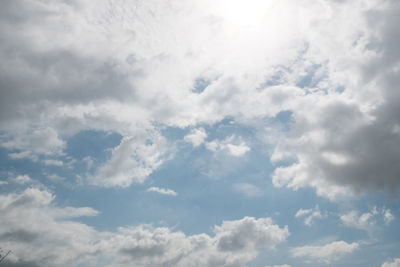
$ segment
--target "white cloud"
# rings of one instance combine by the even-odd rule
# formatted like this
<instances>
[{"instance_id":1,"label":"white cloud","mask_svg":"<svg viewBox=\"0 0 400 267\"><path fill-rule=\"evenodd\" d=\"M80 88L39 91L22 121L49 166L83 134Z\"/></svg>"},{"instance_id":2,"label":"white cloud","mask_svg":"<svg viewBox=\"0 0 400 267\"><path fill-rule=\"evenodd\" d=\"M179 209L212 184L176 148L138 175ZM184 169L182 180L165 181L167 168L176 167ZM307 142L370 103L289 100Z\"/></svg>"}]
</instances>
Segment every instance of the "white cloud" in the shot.
<instances>
[{"instance_id":1,"label":"white cloud","mask_svg":"<svg viewBox=\"0 0 400 267\"><path fill-rule=\"evenodd\" d=\"M292 257L300 257L305 258L312 261L317 261L325 263L329 263L335 260L337 260L344 256L344 255L349 254L359 248L359 244L354 242L352 243L347 243L343 241L336 241L334 242L320 246L305 246L294 248L291 251Z\"/></svg>"},{"instance_id":2,"label":"white cloud","mask_svg":"<svg viewBox=\"0 0 400 267\"><path fill-rule=\"evenodd\" d=\"M6 181L0 181L0 186L3 185L7 185L9 183Z\"/></svg>"},{"instance_id":3,"label":"white cloud","mask_svg":"<svg viewBox=\"0 0 400 267\"><path fill-rule=\"evenodd\" d=\"M394 218L389 209L383 209L379 211L375 206L371 211L360 214L359 212L354 210L344 214L340 216L342 223L346 226L355 228L371 232L378 227L379 220L383 221L385 224L389 224Z\"/></svg>"},{"instance_id":4,"label":"white cloud","mask_svg":"<svg viewBox=\"0 0 400 267\"><path fill-rule=\"evenodd\" d=\"M297 218L310 214L312 211L312 209L300 209L296 212L295 217Z\"/></svg>"},{"instance_id":5,"label":"white cloud","mask_svg":"<svg viewBox=\"0 0 400 267\"><path fill-rule=\"evenodd\" d=\"M234 191L247 197L257 197L262 195L262 191L259 188L252 184L246 183L237 183L232 185L232 187Z\"/></svg>"},{"instance_id":6,"label":"white cloud","mask_svg":"<svg viewBox=\"0 0 400 267\"><path fill-rule=\"evenodd\" d=\"M13 152L8 154L8 156L12 159L29 159L35 162L39 161L38 160L38 156L33 154L29 151L25 151L21 152Z\"/></svg>"},{"instance_id":7,"label":"white cloud","mask_svg":"<svg viewBox=\"0 0 400 267\"><path fill-rule=\"evenodd\" d=\"M352 211L348 213L341 216L340 217L340 218L344 225L365 230L370 230L370 228L374 227L376 223L373 218L376 214L374 211L365 213L359 215L357 211Z\"/></svg>"},{"instance_id":8,"label":"white cloud","mask_svg":"<svg viewBox=\"0 0 400 267\"><path fill-rule=\"evenodd\" d=\"M160 194L173 196L177 196L177 194L174 190L161 188L155 187L151 187L146 190L148 192L155 192Z\"/></svg>"},{"instance_id":9,"label":"white cloud","mask_svg":"<svg viewBox=\"0 0 400 267\"><path fill-rule=\"evenodd\" d=\"M17 134L6 139L10 139L1 143L2 146L10 150L19 151L11 154L11 158L25 158L34 157L38 155L43 155L60 154L65 146L65 142L60 139L56 131L52 128L47 127L42 129L36 129L31 132L27 133Z\"/></svg>"},{"instance_id":10,"label":"white cloud","mask_svg":"<svg viewBox=\"0 0 400 267\"><path fill-rule=\"evenodd\" d=\"M206 266L210 267L217 266L243 266L256 257L259 251L266 249L272 249L285 240L289 234L287 227L281 228L272 222L271 218L258 218L246 217L242 219L233 221L225 221L219 226L215 226L213 235L204 234L186 235L181 232L175 232L168 228L156 228L146 225L120 228L115 232L100 232L89 226L70 219L85 216L96 216L99 212L87 207L78 208L72 207L57 207L54 202L54 195L44 189L29 188L22 192L0 195L0 211L3 216L0 217L0 247L11 247L13 252L8 259L12 262L31 262L33 266L47 266L51 267L64 266L135 266Z\"/></svg>"},{"instance_id":11,"label":"white cloud","mask_svg":"<svg viewBox=\"0 0 400 267\"><path fill-rule=\"evenodd\" d=\"M282 264L284 265L278 265L268 266L270 265L264 267L291 267L291 266L287 264Z\"/></svg>"},{"instance_id":12,"label":"white cloud","mask_svg":"<svg viewBox=\"0 0 400 267\"><path fill-rule=\"evenodd\" d=\"M59 160L49 159L45 159L47 160L43 160L43 163L46 165L61 166L63 166L63 161Z\"/></svg>"},{"instance_id":13,"label":"white cloud","mask_svg":"<svg viewBox=\"0 0 400 267\"><path fill-rule=\"evenodd\" d=\"M93 209L89 207L84 207L78 208L72 207L68 207L58 208L54 207L48 211L51 216L55 219L69 219L83 217L91 217L96 216L100 213L98 211Z\"/></svg>"},{"instance_id":14,"label":"white cloud","mask_svg":"<svg viewBox=\"0 0 400 267\"><path fill-rule=\"evenodd\" d=\"M400 172L399 165L393 162L400 157L400 152L395 149L400 140L400 136L392 131L398 124L398 93L395 89L398 81L398 65L400 58L393 45L398 39L394 29L398 22L399 6L393 1L371 1L365 6L357 8L358 4L354 2L348 6L338 1L330 1L326 7L331 13L331 19L313 29L319 32L325 32L324 36L313 35L310 45L310 56L314 59L326 56L330 61L324 80L317 84L313 90L324 90L326 94L309 94L297 102L293 110L295 119L287 136L281 140L274 153L273 158L278 161L288 156L295 159L293 165L277 168L274 174L274 185L287 186L295 189L309 186L315 188L318 194L334 200L360 193L384 189L395 194L400 184L397 178ZM351 18L355 27L347 27L345 31L327 33L343 24ZM360 39L357 45L349 43L356 37L356 32L363 32L364 37ZM340 86L344 91L334 91Z\"/></svg>"},{"instance_id":15,"label":"white cloud","mask_svg":"<svg viewBox=\"0 0 400 267\"><path fill-rule=\"evenodd\" d=\"M317 205L314 209L300 209L296 212L295 217L298 218L304 217L304 224L308 226L311 226L313 222L313 220L317 218L319 219L323 218L318 206Z\"/></svg>"},{"instance_id":16,"label":"white cloud","mask_svg":"<svg viewBox=\"0 0 400 267\"><path fill-rule=\"evenodd\" d=\"M196 147L202 144L207 137L207 134L203 128L200 128L196 129L192 129L189 134L184 137L184 140L187 142L193 143L191 144L195 147Z\"/></svg>"},{"instance_id":17,"label":"white cloud","mask_svg":"<svg viewBox=\"0 0 400 267\"><path fill-rule=\"evenodd\" d=\"M26 262L31 261L39 265L52 266L60 266L79 258L86 259L88 255L95 252L96 246L90 242L95 239L96 233L91 227L80 223L66 220L58 220L56 217L70 218L83 215L94 214L93 210L84 208L80 209L71 208L61 209L54 207L52 204L54 197L50 192L33 188L29 188L19 194L13 193L0 196L1 202L0 210L3 215L0 219L0 233L1 239L0 243L1 247L12 248L13 252L8 259L12 261L21 260Z\"/></svg>"},{"instance_id":18,"label":"white cloud","mask_svg":"<svg viewBox=\"0 0 400 267\"><path fill-rule=\"evenodd\" d=\"M251 150L246 144L246 143L241 140L241 138L237 138L233 135L232 135L223 140L213 140L205 144L207 149L215 152L218 151L224 150L229 152L232 156L238 157L242 156Z\"/></svg>"},{"instance_id":19,"label":"white cloud","mask_svg":"<svg viewBox=\"0 0 400 267\"><path fill-rule=\"evenodd\" d=\"M128 137L124 137L119 145L112 150L111 158L102 166L97 171L96 175L89 178L90 182L96 185L107 187L125 187L130 186L133 182L141 183L156 169L163 163L167 149L167 143L164 137L155 132L148 132L146 133L142 133L135 136Z\"/></svg>"},{"instance_id":20,"label":"white cloud","mask_svg":"<svg viewBox=\"0 0 400 267\"><path fill-rule=\"evenodd\" d=\"M265 249L271 249L286 239L288 232L286 228L280 228L272 223L270 219L266 218L257 219L246 217L240 220L223 222L221 226L216 226L214 230L215 235L211 236L203 234L188 236L181 232L172 232L166 228L159 228L153 229L143 226L132 228L122 228L106 249L106 251L114 251L118 253L121 266L130 266L133 264L136 266L163 266L167 265L182 266L242 266L256 257L259 251Z\"/></svg>"},{"instance_id":21,"label":"white cloud","mask_svg":"<svg viewBox=\"0 0 400 267\"><path fill-rule=\"evenodd\" d=\"M385 262L380 266L383 267L400 267L400 258L395 258L397 259L393 259L393 261L389 261Z\"/></svg>"},{"instance_id":22,"label":"white cloud","mask_svg":"<svg viewBox=\"0 0 400 267\"><path fill-rule=\"evenodd\" d=\"M241 143L238 145L228 144L226 145L230 153L234 156L235 156L239 157L243 155L249 151L250 151L250 149L245 143Z\"/></svg>"},{"instance_id":23,"label":"white cloud","mask_svg":"<svg viewBox=\"0 0 400 267\"><path fill-rule=\"evenodd\" d=\"M273 1L257 6L257 0L243 6L238 2L224 9L224 1L155 1L98 1L5 1L0 9L2 41L0 45L0 82L0 145L9 150L12 159L30 158L34 161L63 153L67 138L81 131L91 129L120 133L123 137L121 143L113 149L110 158L88 178L95 185L126 187L135 182L141 183L164 162L169 146L154 125L195 128L205 124L211 125L228 117L266 134L264 124L281 111L290 110L293 114L289 128L276 143L272 158L277 164L273 176L273 185L294 188L313 187L319 195L333 199L358 193L384 189L395 193L400 186L399 143L399 62L398 43L399 7L395 1ZM227 152L238 157L250 152L250 146L243 141L228 139L205 142L207 150ZM349 225L365 229L373 224L373 213L347 213L342 219ZM157 231L136 229L134 233L150 236L145 246L139 246L131 255L147 249L158 236ZM62 242L77 233L71 230L59 236L51 231L49 239L37 244ZM194 244L211 247L216 237L193 236ZM192 92L193 84L200 77L211 82L201 92ZM75 227L98 235L96 231L81 224L62 222L61 230ZM198 259L210 261L202 265L224 265L214 246L215 258ZM279 166L279 160L294 159L292 166ZM84 234L75 242L90 243L93 239ZM71 255L84 251L87 255L97 252L78 247ZM195 139L188 140L195 145L205 141L201 134ZM235 254L240 264L252 257ZM384 213L384 221L388 223L393 220L390 211ZM53 218L43 214L49 225L58 225ZM168 230L159 230L161 236L173 236ZM64 263L68 261L60 258L55 251L50 255ZM182 234L176 234L184 241L190 239ZM43 250L38 250L38 258L46 254ZM141 132L151 131L150 138ZM153 259L163 261L163 256ZM25 246L21 251L30 251Z\"/></svg>"},{"instance_id":24,"label":"white cloud","mask_svg":"<svg viewBox=\"0 0 400 267\"><path fill-rule=\"evenodd\" d=\"M384 209L383 211L383 215L385 224L390 224L395 218L394 216L389 209Z\"/></svg>"},{"instance_id":25,"label":"white cloud","mask_svg":"<svg viewBox=\"0 0 400 267\"><path fill-rule=\"evenodd\" d=\"M32 179L28 176L30 175L19 175L13 179L13 181L19 184L24 185L22 184L27 184L32 182Z\"/></svg>"}]
</instances>

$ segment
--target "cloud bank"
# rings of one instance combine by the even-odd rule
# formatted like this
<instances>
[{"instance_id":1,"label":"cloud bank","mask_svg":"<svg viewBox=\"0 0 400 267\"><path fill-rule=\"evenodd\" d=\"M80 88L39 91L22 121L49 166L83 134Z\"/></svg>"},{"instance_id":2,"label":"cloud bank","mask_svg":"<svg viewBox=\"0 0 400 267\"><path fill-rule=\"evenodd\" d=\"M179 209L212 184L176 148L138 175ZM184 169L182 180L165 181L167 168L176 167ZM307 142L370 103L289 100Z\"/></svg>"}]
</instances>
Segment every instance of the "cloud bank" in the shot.
<instances>
[{"instance_id":1,"label":"cloud bank","mask_svg":"<svg viewBox=\"0 0 400 267\"><path fill-rule=\"evenodd\" d=\"M245 217L239 220L225 221L219 226L215 226L213 236L206 234L186 235L182 232L176 232L166 227L156 228L149 225L141 225L129 227L121 227L115 232L101 232L85 224L73 220L85 216L96 216L98 212L88 207L60 207L55 204L55 196L46 189L28 188L20 193L12 193L0 195L0 247L12 249L13 253L8 257L10 267L22 264L29 266L78 266L82 264L86 266L235 266L242 266L256 257L260 251L273 249L279 244L285 241L289 234L287 226L281 228L272 222L271 218L261 218Z\"/></svg>"}]
</instances>

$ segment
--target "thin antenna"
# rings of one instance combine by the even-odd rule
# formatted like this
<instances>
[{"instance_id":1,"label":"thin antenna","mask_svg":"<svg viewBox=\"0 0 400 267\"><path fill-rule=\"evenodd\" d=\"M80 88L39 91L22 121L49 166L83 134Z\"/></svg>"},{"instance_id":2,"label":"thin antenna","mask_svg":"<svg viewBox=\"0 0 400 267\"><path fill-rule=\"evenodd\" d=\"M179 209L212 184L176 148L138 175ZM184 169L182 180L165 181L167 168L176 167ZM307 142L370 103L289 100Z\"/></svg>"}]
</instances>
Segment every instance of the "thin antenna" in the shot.
<instances>
[{"instance_id":1,"label":"thin antenna","mask_svg":"<svg viewBox=\"0 0 400 267\"><path fill-rule=\"evenodd\" d=\"M0 254L1 259L0 257L0 264L11 252L11 250L9 250L6 254L5 256L1 257L1 256Z\"/></svg>"}]
</instances>

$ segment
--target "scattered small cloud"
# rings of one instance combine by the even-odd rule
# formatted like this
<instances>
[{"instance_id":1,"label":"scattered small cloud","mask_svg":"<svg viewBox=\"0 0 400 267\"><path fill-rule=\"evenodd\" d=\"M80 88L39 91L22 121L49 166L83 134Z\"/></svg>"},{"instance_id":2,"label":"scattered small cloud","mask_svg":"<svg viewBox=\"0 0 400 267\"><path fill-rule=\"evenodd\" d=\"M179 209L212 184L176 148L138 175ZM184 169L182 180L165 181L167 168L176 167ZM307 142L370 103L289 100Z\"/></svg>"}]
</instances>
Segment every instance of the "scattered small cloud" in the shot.
<instances>
[{"instance_id":1,"label":"scattered small cloud","mask_svg":"<svg viewBox=\"0 0 400 267\"><path fill-rule=\"evenodd\" d=\"M386 225L390 223L390 222L394 220L394 217L390 210L385 208L379 211L375 206L370 211L360 214L357 210L353 210L344 214L340 216L340 219L345 226L354 228L367 231L373 231L378 225L380 219Z\"/></svg>"},{"instance_id":2,"label":"scattered small cloud","mask_svg":"<svg viewBox=\"0 0 400 267\"><path fill-rule=\"evenodd\" d=\"M400 267L400 258L395 258L397 259L394 259L391 261L384 262L381 267Z\"/></svg>"},{"instance_id":3,"label":"scattered small cloud","mask_svg":"<svg viewBox=\"0 0 400 267\"><path fill-rule=\"evenodd\" d=\"M46 165L61 166L63 166L63 161L51 159L45 159L47 160L43 160L43 163Z\"/></svg>"},{"instance_id":4,"label":"scattered small cloud","mask_svg":"<svg viewBox=\"0 0 400 267\"><path fill-rule=\"evenodd\" d=\"M304 218L304 224L308 226L311 226L313 222L314 219L320 219L324 217L321 213L319 209L318 205L313 209L299 209L295 215L295 218Z\"/></svg>"},{"instance_id":5,"label":"scattered small cloud","mask_svg":"<svg viewBox=\"0 0 400 267\"><path fill-rule=\"evenodd\" d=\"M243 156L245 154L251 150L249 146L247 146L245 142L240 139L242 138L237 138L233 135L221 141L222 140L213 140L209 142L206 143L206 147L207 149L215 152L218 151L225 150L229 152L232 156L239 157Z\"/></svg>"},{"instance_id":6,"label":"scattered small cloud","mask_svg":"<svg viewBox=\"0 0 400 267\"><path fill-rule=\"evenodd\" d=\"M383 216L385 224L390 224L395 218L394 216L389 209L384 209L383 212Z\"/></svg>"},{"instance_id":7,"label":"scattered small cloud","mask_svg":"<svg viewBox=\"0 0 400 267\"><path fill-rule=\"evenodd\" d=\"M258 197L262 195L262 191L259 188L252 184L246 183L237 183L232 185L233 190L238 193L244 196L249 197Z\"/></svg>"},{"instance_id":8,"label":"scattered small cloud","mask_svg":"<svg viewBox=\"0 0 400 267\"><path fill-rule=\"evenodd\" d=\"M30 175L19 175L13 179L14 182L22 185L30 183L32 183L32 179L28 176Z\"/></svg>"},{"instance_id":9,"label":"scattered small cloud","mask_svg":"<svg viewBox=\"0 0 400 267\"><path fill-rule=\"evenodd\" d=\"M48 155L61 154L66 145L66 143L59 137L58 133L53 127L47 127L43 128L35 129L30 132L19 132L11 137L8 140L1 143L1 146L13 151L9 155L11 158L16 159L31 158L29 159L37 160L38 155Z\"/></svg>"},{"instance_id":10,"label":"scattered small cloud","mask_svg":"<svg viewBox=\"0 0 400 267\"><path fill-rule=\"evenodd\" d=\"M188 134L184 137L184 141L191 143L194 146L192 147L197 147L202 144L203 144L205 139L207 138L207 134L204 128L199 128L195 129L192 129L189 134Z\"/></svg>"},{"instance_id":11,"label":"scattered small cloud","mask_svg":"<svg viewBox=\"0 0 400 267\"><path fill-rule=\"evenodd\" d=\"M154 192L164 195L176 196L178 195L175 191L171 189L167 189L156 187L151 187L146 190L148 192Z\"/></svg>"},{"instance_id":12,"label":"scattered small cloud","mask_svg":"<svg viewBox=\"0 0 400 267\"><path fill-rule=\"evenodd\" d=\"M304 246L291 249L291 253L292 257L296 258L300 257L312 261L317 261L329 264L331 262L339 259L345 255L353 252L359 248L359 244L355 242L351 243L348 243L344 241L337 241L323 245L317 246L319 245L313 246Z\"/></svg>"},{"instance_id":13,"label":"scattered small cloud","mask_svg":"<svg viewBox=\"0 0 400 267\"><path fill-rule=\"evenodd\" d=\"M47 174L46 176L50 181L55 182L62 182L66 180L65 178L60 176L56 174Z\"/></svg>"}]
</instances>

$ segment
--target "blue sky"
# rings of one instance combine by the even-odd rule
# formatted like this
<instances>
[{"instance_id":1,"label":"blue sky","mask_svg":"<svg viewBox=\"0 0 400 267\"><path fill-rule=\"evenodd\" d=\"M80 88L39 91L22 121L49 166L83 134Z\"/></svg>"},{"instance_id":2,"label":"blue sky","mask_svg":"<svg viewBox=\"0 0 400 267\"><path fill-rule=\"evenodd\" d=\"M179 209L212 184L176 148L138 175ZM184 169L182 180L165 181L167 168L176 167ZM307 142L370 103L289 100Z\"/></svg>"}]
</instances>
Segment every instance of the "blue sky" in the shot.
<instances>
[{"instance_id":1,"label":"blue sky","mask_svg":"<svg viewBox=\"0 0 400 267\"><path fill-rule=\"evenodd\" d=\"M367 266L400 267L400 208L398 195L400 184L400 96L398 92L400 61L397 45L400 38L398 27L400 4L391 0L339 1L335 0L267 1L254 0L80 1L32 1L6 0L0 13L0 206L0 254L12 250L0 265L33 267L86 266L205 266L298 267L307 266Z\"/></svg>"}]
</instances>

